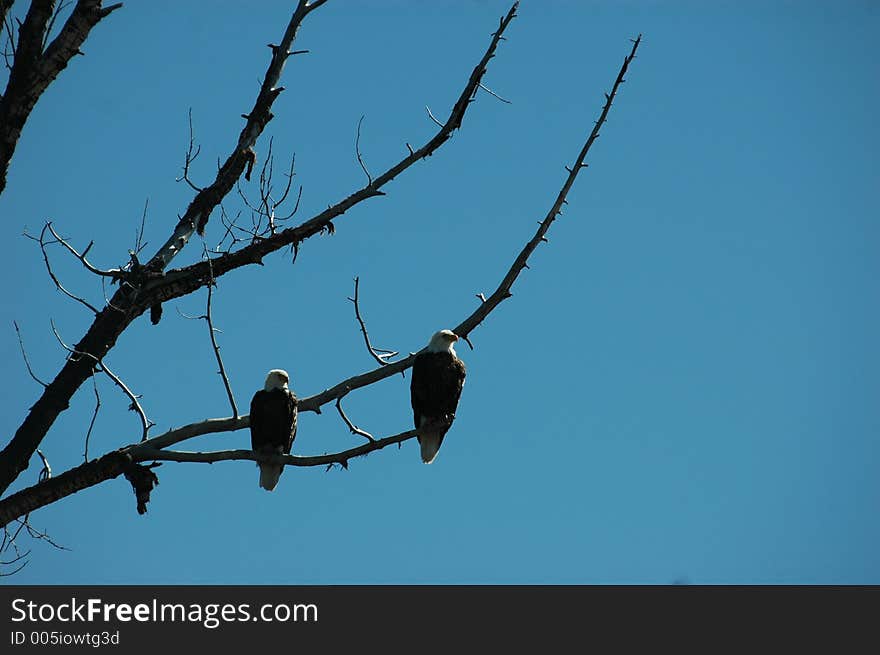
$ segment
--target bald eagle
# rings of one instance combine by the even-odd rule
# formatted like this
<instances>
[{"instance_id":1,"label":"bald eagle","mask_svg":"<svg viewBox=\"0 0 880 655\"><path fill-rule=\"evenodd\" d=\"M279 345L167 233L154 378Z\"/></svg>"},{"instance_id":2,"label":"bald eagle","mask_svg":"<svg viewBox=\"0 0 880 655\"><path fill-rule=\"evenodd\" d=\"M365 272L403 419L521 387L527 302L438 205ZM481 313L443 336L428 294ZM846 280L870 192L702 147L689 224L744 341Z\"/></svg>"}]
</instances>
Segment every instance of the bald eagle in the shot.
<instances>
[{"instance_id":1,"label":"bald eagle","mask_svg":"<svg viewBox=\"0 0 880 655\"><path fill-rule=\"evenodd\" d=\"M289 454L296 434L297 424L297 399L294 393L288 389L289 375L285 370L273 369L268 373L263 390L258 391L254 394L250 406L250 423L252 450L257 454ZM258 462L260 470L259 485L264 489L271 492L278 482L284 467L282 464Z\"/></svg>"},{"instance_id":2,"label":"bald eagle","mask_svg":"<svg viewBox=\"0 0 880 655\"><path fill-rule=\"evenodd\" d=\"M421 431L418 437L422 461L428 465L435 459L446 433L452 425L466 375L465 365L457 356L453 346L459 337L450 330L440 330L432 336L426 348L416 356L412 367L411 396L415 427Z\"/></svg>"}]
</instances>

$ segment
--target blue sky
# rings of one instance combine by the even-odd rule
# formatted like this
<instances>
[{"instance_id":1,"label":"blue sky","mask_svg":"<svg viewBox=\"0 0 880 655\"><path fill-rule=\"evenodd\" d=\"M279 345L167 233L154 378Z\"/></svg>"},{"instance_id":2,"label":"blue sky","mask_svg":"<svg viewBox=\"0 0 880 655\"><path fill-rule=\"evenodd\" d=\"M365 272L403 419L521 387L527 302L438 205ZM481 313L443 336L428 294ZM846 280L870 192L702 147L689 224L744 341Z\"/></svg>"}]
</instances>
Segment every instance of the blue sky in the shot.
<instances>
[{"instance_id":1,"label":"blue sky","mask_svg":"<svg viewBox=\"0 0 880 655\"><path fill-rule=\"evenodd\" d=\"M36 544L16 583L671 583L880 583L880 490L877 208L880 96L875 45L880 7L872 2L537 2L525 0L484 81L512 105L482 93L451 142L389 185L387 197L371 200L336 221L337 233L306 241L294 266L285 252L219 280L213 316L239 407L245 407L271 367L287 368L299 395L310 395L372 367L347 298L360 275L362 308L376 346L417 351L435 329L454 326L474 309L477 292L491 292L549 207L635 36L645 40L567 207L504 304L458 350L470 370L457 418L434 465L422 466L413 441L351 462L348 471L287 468L275 493L261 491L253 463L163 464L147 516L138 516L128 482L112 480L34 513L31 521L71 551ZM0 204L6 301L0 309L4 435L11 435L40 391L24 369L11 320L20 324L33 368L45 379L55 375L65 356L51 333L50 318L68 343L80 339L91 315L53 289L35 244L21 236L49 219L79 248L94 240L91 261L106 268L124 264L148 197L146 236L150 255L165 239L193 193L179 182L190 107L202 153L192 173L198 183L209 180L234 143L269 60L266 43L280 39L292 2L264 2L257 9L225 1L212 3L131 2L96 28L79 57L42 98L25 129ZM273 119L256 150L264 157L270 135L279 159L295 154L303 220L364 184L353 143L361 114L363 159L375 175L435 132L424 107L445 118L508 4L494 0L432 3L330 1L306 20L296 45L311 52L288 63ZM139 395L158 432L230 412L203 323L181 317L205 311L201 292L167 305L159 327L141 317L121 338L106 361ZM397 376L345 398L348 416L377 436L410 428L408 381ZM87 383L41 445L56 473L80 463L95 392ZM89 448L92 457L138 439L138 420L107 379L98 379L102 405ZM331 408L301 418L294 454L318 454L358 445ZM59 250L52 261L68 287L101 304L101 286ZM248 446L244 431L200 438L180 448L205 451ZM198 260L202 244L196 239L175 265ZM36 459L12 489L34 483L39 469ZM215 213L205 240L212 247L223 234ZM224 207L234 214L243 206L231 195Z\"/></svg>"}]
</instances>

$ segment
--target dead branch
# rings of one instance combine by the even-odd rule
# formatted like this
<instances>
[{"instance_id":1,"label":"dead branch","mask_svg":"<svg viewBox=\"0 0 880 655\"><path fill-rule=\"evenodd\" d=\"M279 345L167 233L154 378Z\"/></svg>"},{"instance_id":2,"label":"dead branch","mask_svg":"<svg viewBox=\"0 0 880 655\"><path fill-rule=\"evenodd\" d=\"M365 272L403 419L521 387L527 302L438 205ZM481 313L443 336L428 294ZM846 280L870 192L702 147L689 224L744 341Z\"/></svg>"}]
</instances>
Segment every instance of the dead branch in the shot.
<instances>
[{"instance_id":1,"label":"dead branch","mask_svg":"<svg viewBox=\"0 0 880 655\"><path fill-rule=\"evenodd\" d=\"M51 221L48 221L45 227L49 230L56 242L60 244L82 263L86 269L96 275L113 278L118 280L124 276L124 272L119 269L103 270L94 266L87 260L86 256L94 244L92 240L81 254L69 244L67 240L63 238L55 231Z\"/></svg>"},{"instance_id":2,"label":"dead branch","mask_svg":"<svg viewBox=\"0 0 880 655\"><path fill-rule=\"evenodd\" d=\"M247 232L251 235L250 242L269 235L275 234L277 224L287 221L295 214L298 209L302 193L302 185L300 187L296 203L292 211L284 216L278 216L276 212L287 199L294 177L295 155L292 156L288 172L284 174L287 179L284 189L279 200L274 198L273 178L274 170L273 139L270 137L267 155L261 168L259 179L259 186L260 200L259 204L253 204L247 196L241 186L240 181L236 183L237 192L247 207L252 213L253 228ZM267 218L267 229L262 228L262 217ZM221 243L229 233L231 227L224 221L227 231Z\"/></svg>"},{"instance_id":3,"label":"dead branch","mask_svg":"<svg viewBox=\"0 0 880 655\"><path fill-rule=\"evenodd\" d=\"M100 396L94 374L92 377L94 394L95 394L96 403L87 431L85 438L83 458L87 462L88 460L88 452L90 437L98 415L101 404Z\"/></svg>"},{"instance_id":4,"label":"dead branch","mask_svg":"<svg viewBox=\"0 0 880 655\"><path fill-rule=\"evenodd\" d=\"M50 224L46 223L41 231L39 239L25 232L24 236L32 240L38 241L47 271L52 281L58 290L70 298L80 303L92 311L96 315L100 313L93 305L84 299L68 291L59 281L53 270L47 253L46 246L53 242L46 242L45 237L46 230L50 228Z\"/></svg>"},{"instance_id":5,"label":"dead branch","mask_svg":"<svg viewBox=\"0 0 880 655\"><path fill-rule=\"evenodd\" d=\"M189 170L192 163L196 160L200 153L201 145L195 146L194 139L194 133L192 119L192 108L189 108L188 114L189 136L189 142L187 150L185 154L185 162L183 168L183 173L181 177L175 179L176 182L185 181L191 189L198 193L204 190L192 182L189 176Z\"/></svg>"},{"instance_id":6,"label":"dead branch","mask_svg":"<svg viewBox=\"0 0 880 655\"><path fill-rule=\"evenodd\" d=\"M145 200L144 208L142 214L141 223L139 228L136 232L135 246L133 250L131 251L135 257L140 254L140 253L147 243L143 241L147 212L149 204L149 196Z\"/></svg>"},{"instance_id":7,"label":"dead branch","mask_svg":"<svg viewBox=\"0 0 880 655\"><path fill-rule=\"evenodd\" d=\"M392 351L373 347L369 338L365 323L360 313L359 302L359 277L354 278L354 296L347 299L353 303L355 311L355 316L358 322L369 354L382 366L389 364L387 360L399 354L397 351Z\"/></svg>"},{"instance_id":8,"label":"dead branch","mask_svg":"<svg viewBox=\"0 0 880 655\"><path fill-rule=\"evenodd\" d=\"M45 531L38 530L31 525L29 521L30 512L26 512L21 518L14 519L18 526L14 532L10 533L7 522L3 527L3 537L0 541L0 553L4 553L10 550L14 551L15 555L11 560L0 560L0 567L12 565L20 561L21 565L11 571L6 572L0 571L0 577L13 575L22 569L28 562L27 558L30 554L30 550L22 552L17 542L22 530L26 530L29 536L33 539L45 541L54 547L61 550L70 550L53 541ZM51 467L45 455L38 448L37 452L43 465L38 475L39 484L51 479L52 475Z\"/></svg>"},{"instance_id":9,"label":"dead branch","mask_svg":"<svg viewBox=\"0 0 880 655\"><path fill-rule=\"evenodd\" d=\"M207 323L212 347L218 364L219 370L227 395L232 411L233 418L238 418L238 412L236 404L229 380L224 366L215 334L216 329L213 324L212 317L212 290L215 285L213 277L207 285L207 294L206 313L204 317ZM208 258L207 250L205 250L205 257Z\"/></svg>"},{"instance_id":10,"label":"dead branch","mask_svg":"<svg viewBox=\"0 0 880 655\"><path fill-rule=\"evenodd\" d=\"M356 153L357 159L362 169L368 180L368 186L372 186L372 178L364 162L360 151L359 144L361 132L361 126L365 116L363 114L358 121L355 147L356 145Z\"/></svg>"},{"instance_id":11,"label":"dead branch","mask_svg":"<svg viewBox=\"0 0 880 655\"><path fill-rule=\"evenodd\" d=\"M175 451L144 448L130 453L141 461L164 461L209 463L240 460L277 462L287 465L302 467L322 466L335 463L346 464L349 459L369 454L393 444L401 443L417 436L418 431L414 429L380 439L375 439L357 447L336 453L311 456L281 455L266 456L258 455L251 450L235 450L204 452ZM0 509L0 523L3 519L3 513Z\"/></svg>"},{"instance_id":12,"label":"dead branch","mask_svg":"<svg viewBox=\"0 0 880 655\"><path fill-rule=\"evenodd\" d=\"M347 416L342 408L341 403L342 397L336 399L336 406L338 413L352 434L356 434L365 437L368 441L372 442L376 441L372 435L353 424Z\"/></svg>"},{"instance_id":13,"label":"dead branch","mask_svg":"<svg viewBox=\"0 0 880 655\"><path fill-rule=\"evenodd\" d=\"M500 101L508 104L512 104L511 101L504 98L497 94L482 83L480 83L479 87Z\"/></svg>"},{"instance_id":14,"label":"dead branch","mask_svg":"<svg viewBox=\"0 0 880 655\"><path fill-rule=\"evenodd\" d=\"M101 371L105 373L123 392L130 400L129 409L137 413L142 426L142 440L148 439L148 430L156 424L149 420L139 402L140 396L135 395L120 378L111 371L103 360L96 360Z\"/></svg>"},{"instance_id":15,"label":"dead branch","mask_svg":"<svg viewBox=\"0 0 880 655\"><path fill-rule=\"evenodd\" d=\"M14 575L23 569L30 561L26 559L30 553L30 551L26 551L24 552L19 552L10 560L0 560L0 567L14 564L21 561L21 564L11 571L5 572L0 570L0 577L6 577ZM4 552L1 548L0 552Z\"/></svg>"},{"instance_id":16,"label":"dead branch","mask_svg":"<svg viewBox=\"0 0 880 655\"><path fill-rule=\"evenodd\" d=\"M572 167L566 167L568 174L553 204L532 238L521 251L495 291L477 307L476 311L452 330L461 337L465 337L477 327L496 306L512 295L511 288L522 270L528 267L528 259L540 243L546 242L546 234L557 216L561 214L562 205L566 203L566 198L579 173L585 166L584 161L591 147L599 135L599 130L605 122L614 100L630 64L636 55L641 39L640 34L634 42L630 53L625 59L612 87L611 93L605 95L606 99L600 115L582 148L578 154Z\"/></svg>"},{"instance_id":17,"label":"dead branch","mask_svg":"<svg viewBox=\"0 0 880 655\"><path fill-rule=\"evenodd\" d=\"M135 395L129 388L117 375L112 372L103 360L90 353L78 350L67 345L63 340L54 324L54 321L50 321L51 326L56 339L62 347L70 353L70 358L88 359L93 362L93 370L105 373L122 392L129 398L130 402L129 409L137 413L142 426L142 441L147 440L149 429L156 424L149 420L139 402L140 396Z\"/></svg>"},{"instance_id":18,"label":"dead branch","mask_svg":"<svg viewBox=\"0 0 880 655\"><path fill-rule=\"evenodd\" d=\"M42 43L42 49L45 49L50 37L55 24L59 16L72 2L72 0L67 2L63 2L56 8L51 17L45 30Z\"/></svg>"},{"instance_id":19,"label":"dead branch","mask_svg":"<svg viewBox=\"0 0 880 655\"><path fill-rule=\"evenodd\" d=\"M49 385L36 377L30 365L25 349L19 327L16 321L12 321L17 334L20 346L21 352L29 374L34 380L45 388Z\"/></svg>"},{"instance_id":20,"label":"dead branch","mask_svg":"<svg viewBox=\"0 0 880 655\"><path fill-rule=\"evenodd\" d=\"M53 14L54 0L33 0L18 32L19 36L5 91L0 98L0 194L5 188L8 169L23 128L40 97L76 54L82 54L80 48L94 26L101 20L122 5L116 4L103 8L101 0L79 0L55 38L45 47L54 22ZM12 3L2 2L0 14L5 18Z\"/></svg>"}]
</instances>

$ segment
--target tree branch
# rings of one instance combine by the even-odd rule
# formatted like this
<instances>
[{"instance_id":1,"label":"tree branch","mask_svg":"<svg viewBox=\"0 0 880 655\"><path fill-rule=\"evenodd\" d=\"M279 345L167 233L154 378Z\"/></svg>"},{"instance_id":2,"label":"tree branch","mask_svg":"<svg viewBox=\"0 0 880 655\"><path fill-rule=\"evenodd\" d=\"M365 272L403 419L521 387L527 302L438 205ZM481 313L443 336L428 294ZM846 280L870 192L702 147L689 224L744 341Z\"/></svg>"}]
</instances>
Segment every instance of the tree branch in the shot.
<instances>
[{"instance_id":1,"label":"tree branch","mask_svg":"<svg viewBox=\"0 0 880 655\"><path fill-rule=\"evenodd\" d=\"M355 317L359 324L368 352L380 365L384 366L388 364L388 359L398 355L398 351L392 351L373 347L370 341L364 320L361 316L359 306L359 277L354 278L354 297L347 298L353 303L355 311Z\"/></svg>"},{"instance_id":2,"label":"tree branch","mask_svg":"<svg viewBox=\"0 0 880 655\"><path fill-rule=\"evenodd\" d=\"M25 236L33 240L37 241L40 247L48 274L57 289L70 298L80 303L89 309L96 315L100 314L99 310L86 300L70 292L60 283L51 266L46 248L45 233L50 224L48 222L41 231L39 238L34 237L26 233Z\"/></svg>"},{"instance_id":3,"label":"tree branch","mask_svg":"<svg viewBox=\"0 0 880 655\"><path fill-rule=\"evenodd\" d=\"M363 171L367 178L368 182L367 186L371 186L373 181L371 176L364 162L360 151L359 144L361 132L361 126L365 116L363 114L358 121L355 147L356 145L356 153L357 159Z\"/></svg>"},{"instance_id":4,"label":"tree branch","mask_svg":"<svg viewBox=\"0 0 880 655\"><path fill-rule=\"evenodd\" d=\"M53 15L54 0L32 0L31 6L19 32L19 39L6 89L0 99L0 194L5 188L8 169L23 128L37 102L47 88L67 65L74 55L81 54L80 47L94 26L113 11L122 6L121 2L103 9L101 0L79 0L56 38L43 51L44 39L48 38L47 26ZM0 12L4 17L10 6L4 1L0 8Z\"/></svg>"},{"instance_id":5,"label":"tree branch","mask_svg":"<svg viewBox=\"0 0 880 655\"><path fill-rule=\"evenodd\" d=\"M185 181L191 189L198 193L202 191L203 189L195 185L189 177L189 170L191 165L199 156L201 147L194 144L194 134L192 120L192 107L188 112L189 138L189 142L187 150L185 154L185 161L182 176L175 179L176 182Z\"/></svg>"},{"instance_id":6,"label":"tree branch","mask_svg":"<svg viewBox=\"0 0 880 655\"><path fill-rule=\"evenodd\" d=\"M240 460L272 462L301 467L321 466L335 463L346 466L349 459L369 454L393 444L401 443L417 436L418 432L415 428L392 436L370 441L360 446L337 453L311 456L279 455L268 456L255 454L253 450L235 450L204 452L173 451L143 448L131 454L139 461L167 461L201 463L213 463L221 461L235 461ZM0 522L5 518L0 507Z\"/></svg>"},{"instance_id":7,"label":"tree branch","mask_svg":"<svg viewBox=\"0 0 880 655\"><path fill-rule=\"evenodd\" d=\"M243 173L253 153L253 147L267 124L273 117L271 106L283 90L278 84L292 44L302 22L309 13L319 5L309 6L305 0L299 0L290 20L280 44L272 47L272 56L259 92L251 111L243 115L246 123L233 150L219 170L214 182L197 193L179 222L172 235L148 263L148 267L161 272L187 244L194 231L203 234L211 213L232 188Z\"/></svg>"},{"instance_id":8,"label":"tree branch","mask_svg":"<svg viewBox=\"0 0 880 655\"><path fill-rule=\"evenodd\" d=\"M352 434L356 434L365 437L368 441L372 442L376 441L370 433L362 430L353 424L347 416L341 406L342 397L336 399L336 406L338 413Z\"/></svg>"},{"instance_id":9,"label":"tree branch","mask_svg":"<svg viewBox=\"0 0 880 655\"><path fill-rule=\"evenodd\" d=\"M85 438L83 458L85 462L88 462L88 453L90 437L96 421L101 405L101 401L96 381L94 375L92 376L94 395L95 393L96 404L87 431Z\"/></svg>"},{"instance_id":10,"label":"tree branch","mask_svg":"<svg viewBox=\"0 0 880 655\"><path fill-rule=\"evenodd\" d=\"M212 278L207 285L207 302L205 319L208 326L211 344L218 364L219 370L227 395L232 410L233 418L238 418L238 411L228 377L226 373L222 358L220 353L220 349L215 336L215 330L212 319L212 290L215 284ZM204 257L208 257L206 249Z\"/></svg>"},{"instance_id":11,"label":"tree branch","mask_svg":"<svg viewBox=\"0 0 880 655\"><path fill-rule=\"evenodd\" d=\"M92 240L81 254L54 230L51 221L48 221L45 227L48 228L57 243L59 243L81 262L86 269L94 274L99 276L108 277L118 280L124 277L124 272L119 269L103 270L92 265L85 257L94 244Z\"/></svg>"},{"instance_id":12,"label":"tree branch","mask_svg":"<svg viewBox=\"0 0 880 655\"><path fill-rule=\"evenodd\" d=\"M490 297L480 304L476 311L453 330L459 337L465 337L477 327L496 306L512 295L511 288L523 269L528 267L528 259L539 244L547 241L545 236L557 216L561 214L562 205L566 203L566 198L581 169L585 167L584 161L588 152L599 135L599 131L606 119L630 63L634 59L641 40L641 34L634 42L630 53L625 59L612 87L611 93L606 95L606 100L600 115L586 141L577 156L573 167L567 168L569 172L553 204L534 235L518 255L500 284Z\"/></svg>"},{"instance_id":13,"label":"tree branch","mask_svg":"<svg viewBox=\"0 0 880 655\"><path fill-rule=\"evenodd\" d=\"M16 321L12 321L17 334L22 354L26 367L31 378L41 385L44 389L49 385L36 377L30 365L25 349L20 331Z\"/></svg>"}]
</instances>

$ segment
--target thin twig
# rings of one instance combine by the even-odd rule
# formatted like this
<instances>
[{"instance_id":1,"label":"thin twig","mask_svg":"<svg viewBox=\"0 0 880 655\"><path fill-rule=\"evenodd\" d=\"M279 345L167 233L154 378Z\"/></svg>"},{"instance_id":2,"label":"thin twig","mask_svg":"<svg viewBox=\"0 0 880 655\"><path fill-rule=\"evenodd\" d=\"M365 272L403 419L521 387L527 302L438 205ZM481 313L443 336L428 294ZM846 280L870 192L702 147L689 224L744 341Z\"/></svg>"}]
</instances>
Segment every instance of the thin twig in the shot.
<instances>
[{"instance_id":1,"label":"thin twig","mask_svg":"<svg viewBox=\"0 0 880 655\"><path fill-rule=\"evenodd\" d=\"M355 426L349 419L342 408L341 403L342 397L337 398L336 403L336 407L339 414L352 434L356 434L364 437L371 442L376 442L375 438L369 433Z\"/></svg>"},{"instance_id":2,"label":"thin twig","mask_svg":"<svg viewBox=\"0 0 880 655\"><path fill-rule=\"evenodd\" d=\"M360 313L359 304L359 277L354 278L354 297L347 298L354 304L355 315L360 327L366 347L369 353L380 365L384 366L390 364L387 360L399 354L400 352L372 347L365 323Z\"/></svg>"},{"instance_id":3,"label":"thin twig","mask_svg":"<svg viewBox=\"0 0 880 655\"><path fill-rule=\"evenodd\" d=\"M142 214L142 218L139 230L136 233L136 238L135 247L133 251L135 255L138 255L147 244L143 242L144 231L145 229L145 224L149 202L149 196L145 200L144 208Z\"/></svg>"},{"instance_id":4,"label":"thin twig","mask_svg":"<svg viewBox=\"0 0 880 655\"><path fill-rule=\"evenodd\" d=\"M31 552L27 551L19 554L16 557L9 561L0 560L0 566L4 566L13 564L20 560L23 560L19 566L13 570L8 572L4 572L0 571L0 577L6 577L14 575L22 570L28 564L30 560L25 559Z\"/></svg>"},{"instance_id":5,"label":"thin twig","mask_svg":"<svg viewBox=\"0 0 880 655\"><path fill-rule=\"evenodd\" d=\"M121 270L117 269L105 270L99 269L91 264L85 257L94 244L92 240L81 254L75 249L63 238L54 230L51 220L46 225L58 244L59 243L63 246L81 262L86 269L95 274L103 277L120 278L123 274Z\"/></svg>"},{"instance_id":6,"label":"thin twig","mask_svg":"<svg viewBox=\"0 0 880 655\"><path fill-rule=\"evenodd\" d=\"M26 518L22 523L31 538L45 541L57 549L69 551L70 549L57 543L52 539L49 536L45 531L40 531L33 527Z\"/></svg>"},{"instance_id":7,"label":"thin twig","mask_svg":"<svg viewBox=\"0 0 880 655\"><path fill-rule=\"evenodd\" d=\"M357 159L362 169L368 180L367 187L372 186L373 180L363 160L359 147L359 143L361 132L361 126L365 116L363 114L358 121L356 139L356 151Z\"/></svg>"},{"instance_id":8,"label":"thin twig","mask_svg":"<svg viewBox=\"0 0 880 655\"><path fill-rule=\"evenodd\" d=\"M148 438L148 431L155 423L149 420L140 404L137 396L126 386L122 380L111 371L103 360L98 360L97 362L101 369L125 394L131 401L129 409L136 412L140 419L142 426L142 442Z\"/></svg>"},{"instance_id":9,"label":"thin twig","mask_svg":"<svg viewBox=\"0 0 880 655\"><path fill-rule=\"evenodd\" d=\"M73 294L66 289L60 282L54 273L51 266L46 249L46 244L44 236L49 224L47 223L42 230L39 239L25 233L26 237L39 242L40 246L47 271L55 286L59 290L70 298L82 304L96 314L101 313L96 308L84 299Z\"/></svg>"},{"instance_id":10,"label":"thin twig","mask_svg":"<svg viewBox=\"0 0 880 655\"><path fill-rule=\"evenodd\" d=\"M62 2L57 8L49 21L44 33L42 47L45 50L55 23L60 13L71 4L72 0L67 2Z\"/></svg>"},{"instance_id":11,"label":"thin twig","mask_svg":"<svg viewBox=\"0 0 880 655\"><path fill-rule=\"evenodd\" d=\"M479 87L500 101L508 104L512 104L512 102L502 97L494 92L486 86L481 82L479 85Z\"/></svg>"},{"instance_id":12,"label":"thin twig","mask_svg":"<svg viewBox=\"0 0 880 655\"><path fill-rule=\"evenodd\" d=\"M189 139L189 144L185 156L185 161L183 169L183 175L179 178L174 179L176 182L185 181L191 189L198 193L204 190L192 182L189 177L189 173L190 165L196 160L200 153L200 145L195 146L194 141L194 134L192 118L192 108L190 107L188 111Z\"/></svg>"},{"instance_id":13,"label":"thin twig","mask_svg":"<svg viewBox=\"0 0 880 655\"><path fill-rule=\"evenodd\" d=\"M216 285L212 275L207 284L207 304L205 317L209 330L210 339L218 364L221 377L231 406L233 417L237 418L239 414L229 380L225 370L219 347L215 337L215 330L212 319L212 288ZM204 255L211 263L206 249Z\"/></svg>"},{"instance_id":14,"label":"thin twig","mask_svg":"<svg viewBox=\"0 0 880 655\"><path fill-rule=\"evenodd\" d=\"M88 462L88 452L90 437L98 415L101 404L101 401L97 385L94 374L92 376L93 386L96 402L95 408L91 418L85 439L84 448L84 461Z\"/></svg>"},{"instance_id":15,"label":"thin twig","mask_svg":"<svg viewBox=\"0 0 880 655\"><path fill-rule=\"evenodd\" d=\"M90 353L83 351L79 351L67 345L60 336L53 321L50 318L50 322L54 335L63 348L73 355L87 357L94 361L94 369L105 373L123 392L131 401L129 409L136 412L140 419L142 426L142 441L147 440L149 429L156 424L149 420L138 400L139 396L135 395L120 378L111 371L103 360Z\"/></svg>"},{"instance_id":16,"label":"thin twig","mask_svg":"<svg viewBox=\"0 0 880 655\"><path fill-rule=\"evenodd\" d=\"M425 108L428 115L435 124L442 128L444 127L443 123L440 122L433 114L427 104Z\"/></svg>"},{"instance_id":17,"label":"thin twig","mask_svg":"<svg viewBox=\"0 0 880 655\"><path fill-rule=\"evenodd\" d=\"M38 476L38 480L42 482L51 478L52 476L52 469L46 457L39 448L36 451L42 462L43 466Z\"/></svg>"},{"instance_id":18,"label":"thin twig","mask_svg":"<svg viewBox=\"0 0 880 655\"><path fill-rule=\"evenodd\" d=\"M17 333L21 351L27 369L31 377L45 388L49 385L38 378L37 378L32 369L29 362L25 349L20 331L16 321L13 321L14 326L16 333Z\"/></svg>"}]
</instances>

